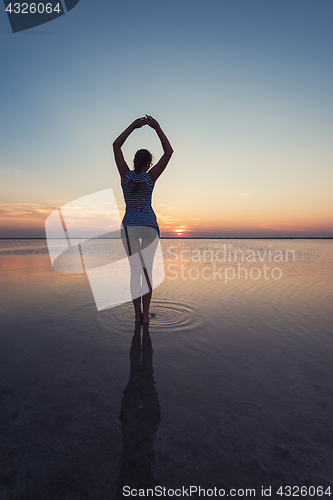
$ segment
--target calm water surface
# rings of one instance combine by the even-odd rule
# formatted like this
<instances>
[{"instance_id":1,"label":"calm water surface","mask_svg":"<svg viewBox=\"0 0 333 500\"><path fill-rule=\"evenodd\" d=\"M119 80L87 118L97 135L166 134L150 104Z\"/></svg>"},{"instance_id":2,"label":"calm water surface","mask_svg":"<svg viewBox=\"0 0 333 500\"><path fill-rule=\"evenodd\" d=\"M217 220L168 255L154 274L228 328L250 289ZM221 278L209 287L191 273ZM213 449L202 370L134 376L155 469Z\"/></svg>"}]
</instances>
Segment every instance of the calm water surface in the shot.
<instances>
[{"instance_id":1,"label":"calm water surface","mask_svg":"<svg viewBox=\"0 0 333 500\"><path fill-rule=\"evenodd\" d=\"M161 240L166 270L165 280L153 293L151 309L155 316L150 323L150 333L143 338L135 331L131 303L97 312L87 275L69 272L61 273L52 270L45 240L2 240L0 244L1 298L1 336L0 375L2 456L10 457L1 463L3 472L0 484L0 498L80 498L102 499L117 498L121 484L163 485L171 489L193 484L208 488L256 488L259 497L260 486L277 488L281 485L332 486L333 445L331 417L333 409L332 360L333 349L332 266L332 240L182 240ZM90 258L100 265L111 250L106 240L97 250L90 246Z\"/></svg>"}]
</instances>

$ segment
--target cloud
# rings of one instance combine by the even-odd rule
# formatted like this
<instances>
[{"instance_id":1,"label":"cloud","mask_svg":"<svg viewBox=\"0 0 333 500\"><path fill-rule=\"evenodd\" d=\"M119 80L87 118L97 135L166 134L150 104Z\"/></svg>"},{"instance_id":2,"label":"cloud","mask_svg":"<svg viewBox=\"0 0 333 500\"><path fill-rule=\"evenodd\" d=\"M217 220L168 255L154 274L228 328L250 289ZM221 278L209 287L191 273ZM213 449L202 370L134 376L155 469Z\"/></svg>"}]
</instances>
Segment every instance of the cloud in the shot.
<instances>
[{"instance_id":1,"label":"cloud","mask_svg":"<svg viewBox=\"0 0 333 500\"><path fill-rule=\"evenodd\" d=\"M54 200L41 200L42 203L48 203L57 204L57 207L60 208L60 206L61 206L70 202L69 200L58 200L52 199Z\"/></svg>"},{"instance_id":2,"label":"cloud","mask_svg":"<svg viewBox=\"0 0 333 500\"><path fill-rule=\"evenodd\" d=\"M11 173L16 172L14 173L19 173L20 171L19 169L11 167L4 166L0 166L0 172L7 173L7 172Z\"/></svg>"},{"instance_id":3,"label":"cloud","mask_svg":"<svg viewBox=\"0 0 333 500\"><path fill-rule=\"evenodd\" d=\"M291 231L296 231L309 230L307 229L313 230L311 229L317 230L321 229L322 230L332 230L333 226L333 225L311 224L304 224L292 223L283 222L279 223L267 223L259 224L259 228L267 229Z\"/></svg>"},{"instance_id":4,"label":"cloud","mask_svg":"<svg viewBox=\"0 0 333 500\"><path fill-rule=\"evenodd\" d=\"M169 210L173 210L177 207L175 206L170 205L163 203L161 203L156 206L161 207L164 209Z\"/></svg>"},{"instance_id":5,"label":"cloud","mask_svg":"<svg viewBox=\"0 0 333 500\"><path fill-rule=\"evenodd\" d=\"M168 228L168 227L173 225L181 220L173 217L169 215L165 215L157 213L156 214L157 218L159 223L162 228Z\"/></svg>"},{"instance_id":6,"label":"cloud","mask_svg":"<svg viewBox=\"0 0 333 500\"><path fill-rule=\"evenodd\" d=\"M252 197L252 193L239 193L236 195L246 200L250 199Z\"/></svg>"},{"instance_id":7,"label":"cloud","mask_svg":"<svg viewBox=\"0 0 333 500\"><path fill-rule=\"evenodd\" d=\"M246 199L250 199L253 195L253 193L249 192L238 192L226 191L222 191L216 192L215 190L210 192L213 194L217 194L218 193L220 197L227 198L235 198L239 197L248 200Z\"/></svg>"},{"instance_id":8,"label":"cloud","mask_svg":"<svg viewBox=\"0 0 333 500\"><path fill-rule=\"evenodd\" d=\"M58 206L45 205L39 204L17 203L15 204L0 204L0 212L1 220L23 220L44 221L50 213L58 208Z\"/></svg>"}]
</instances>

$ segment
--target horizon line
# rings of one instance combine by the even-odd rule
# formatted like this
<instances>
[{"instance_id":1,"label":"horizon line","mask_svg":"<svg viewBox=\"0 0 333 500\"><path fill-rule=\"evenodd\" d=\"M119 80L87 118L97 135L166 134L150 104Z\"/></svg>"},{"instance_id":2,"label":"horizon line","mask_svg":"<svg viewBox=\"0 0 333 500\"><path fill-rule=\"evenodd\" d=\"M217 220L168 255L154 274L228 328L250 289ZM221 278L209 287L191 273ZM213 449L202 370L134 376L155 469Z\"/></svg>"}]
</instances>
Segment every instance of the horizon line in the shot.
<instances>
[{"instance_id":1,"label":"horizon line","mask_svg":"<svg viewBox=\"0 0 333 500\"><path fill-rule=\"evenodd\" d=\"M183 237L185 236L171 237L162 236L158 239L173 239L177 240L182 239L229 239L227 240L238 239L244 240L251 239L333 239L333 236L329 237L313 236L306 236L300 237L295 236L277 237L236 237L238 236L232 237ZM0 237L0 241L3 240L47 240L47 237ZM122 239L120 238L98 238L86 238L87 240L92 239ZM51 239L58 239L62 240L63 238L48 238ZM72 238L75 239L82 239L80 238Z\"/></svg>"}]
</instances>

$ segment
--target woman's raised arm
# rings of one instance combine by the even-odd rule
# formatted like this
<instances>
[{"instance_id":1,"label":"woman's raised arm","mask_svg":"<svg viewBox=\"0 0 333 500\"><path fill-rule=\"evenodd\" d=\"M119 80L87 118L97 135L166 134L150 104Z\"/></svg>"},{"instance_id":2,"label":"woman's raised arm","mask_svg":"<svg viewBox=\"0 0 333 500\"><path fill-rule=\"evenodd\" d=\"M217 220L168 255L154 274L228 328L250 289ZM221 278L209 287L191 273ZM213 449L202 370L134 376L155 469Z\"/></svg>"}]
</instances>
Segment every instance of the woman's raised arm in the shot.
<instances>
[{"instance_id":1,"label":"woman's raised arm","mask_svg":"<svg viewBox=\"0 0 333 500\"><path fill-rule=\"evenodd\" d=\"M155 119L148 115L146 115L146 122L149 126L155 130L161 142L163 149L164 153L160 160L148 172L153 182L155 182L162 173L166 167L173 153L172 147L168 139L162 130L159 124Z\"/></svg>"},{"instance_id":2,"label":"woman's raised arm","mask_svg":"<svg viewBox=\"0 0 333 500\"><path fill-rule=\"evenodd\" d=\"M124 130L116 139L113 143L113 148L115 160L116 164L122 180L126 175L129 170L129 168L124 158L121 148L125 141L128 137L135 129L140 128L147 123L147 117L143 117L137 119Z\"/></svg>"}]
</instances>

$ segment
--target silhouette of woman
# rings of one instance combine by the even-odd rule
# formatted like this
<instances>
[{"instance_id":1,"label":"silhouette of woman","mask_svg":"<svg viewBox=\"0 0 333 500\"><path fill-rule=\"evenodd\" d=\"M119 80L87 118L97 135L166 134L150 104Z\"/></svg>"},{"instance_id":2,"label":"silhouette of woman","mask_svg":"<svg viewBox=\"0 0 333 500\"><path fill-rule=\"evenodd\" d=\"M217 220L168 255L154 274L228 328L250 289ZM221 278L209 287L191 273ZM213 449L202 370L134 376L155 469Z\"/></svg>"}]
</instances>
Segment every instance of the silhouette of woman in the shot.
<instances>
[{"instance_id":1,"label":"silhouette of woman","mask_svg":"<svg viewBox=\"0 0 333 500\"><path fill-rule=\"evenodd\" d=\"M153 261L159 238L159 227L151 203L152 194L155 183L166 167L172 155L173 150L166 136L157 121L147 114L145 117L139 118L126 128L113 143L113 147L116 164L121 177L121 184L126 205L126 212L122 222L122 240L130 262L131 272L131 293L135 311L135 320L144 323L149 322L149 309L152 293L152 273ZM134 159L134 170L130 170L124 158L121 148L127 138L136 129L145 125L148 125L155 130L161 142L164 153L158 162L152 168L152 154L148 151L142 148L136 152ZM141 296L143 309L141 311Z\"/></svg>"},{"instance_id":2,"label":"silhouette of woman","mask_svg":"<svg viewBox=\"0 0 333 500\"><path fill-rule=\"evenodd\" d=\"M153 445L155 435L161 419L161 409L155 383L153 371L153 349L149 329L149 323L142 324L136 323L130 350L130 374L128 383L124 391L121 403L120 416L123 445L121 468L118 483L118 498L123 500L123 487L140 488L153 488L160 483L155 474L155 457ZM143 331L141 340L141 327Z\"/></svg>"}]
</instances>

